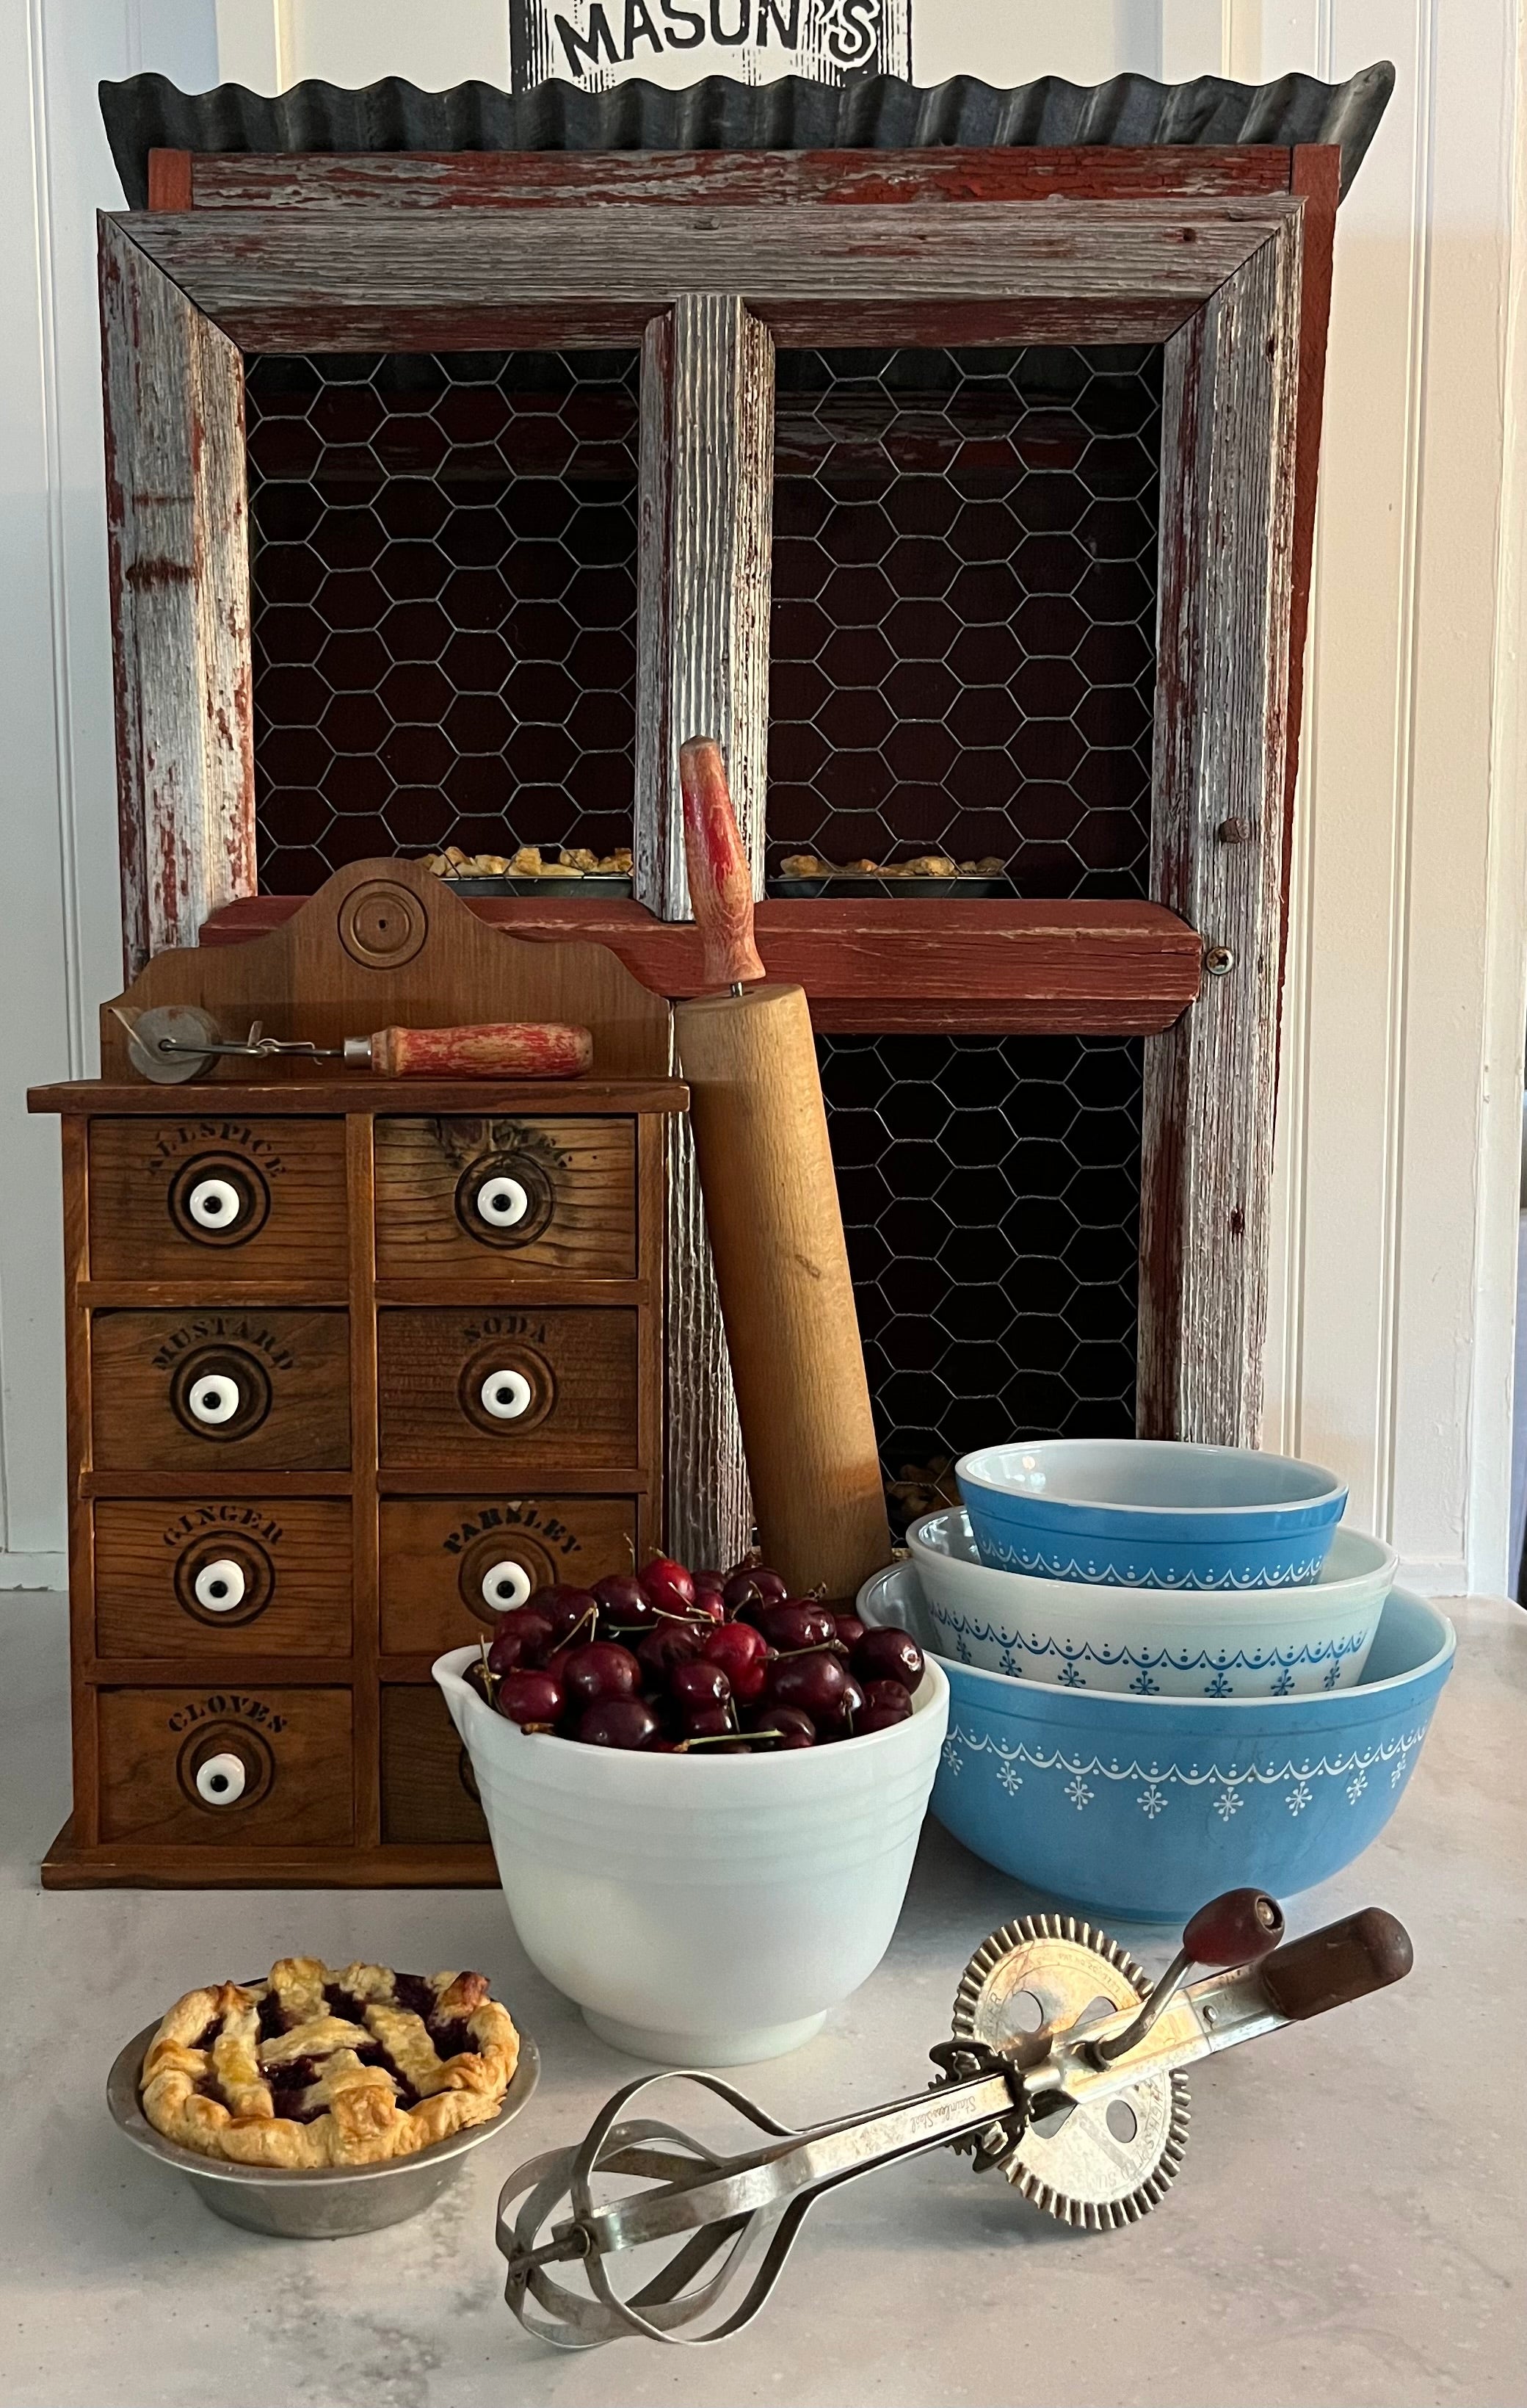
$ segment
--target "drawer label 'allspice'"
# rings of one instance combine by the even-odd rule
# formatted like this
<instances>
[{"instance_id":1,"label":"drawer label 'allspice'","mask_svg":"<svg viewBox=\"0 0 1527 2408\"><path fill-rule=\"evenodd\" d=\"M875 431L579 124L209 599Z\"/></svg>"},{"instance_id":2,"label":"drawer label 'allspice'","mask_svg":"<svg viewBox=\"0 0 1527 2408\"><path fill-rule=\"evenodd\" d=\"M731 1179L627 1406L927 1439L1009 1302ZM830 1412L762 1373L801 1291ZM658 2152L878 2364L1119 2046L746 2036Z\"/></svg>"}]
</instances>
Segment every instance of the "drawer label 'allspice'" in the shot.
<instances>
[{"instance_id":1,"label":"drawer label 'allspice'","mask_svg":"<svg viewBox=\"0 0 1527 2408\"><path fill-rule=\"evenodd\" d=\"M232 1120L208 1120L158 1128L149 1157L149 1167L169 1172L189 1154L210 1143L237 1149L270 1176L278 1176L287 1166L277 1147L247 1123Z\"/></svg>"},{"instance_id":2,"label":"drawer label 'allspice'","mask_svg":"<svg viewBox=\"0 0 1527 2408\"><path fill-rule=\"evenodd\" d=\"M286 1717L271 1709L261 1699L239 1693L219 1692L187 1703L167 1717L166 1727L172 1734L178 1734L204 1721L238 1718L278 1733L286 1728Z\"/></svg>"}]
</instances>

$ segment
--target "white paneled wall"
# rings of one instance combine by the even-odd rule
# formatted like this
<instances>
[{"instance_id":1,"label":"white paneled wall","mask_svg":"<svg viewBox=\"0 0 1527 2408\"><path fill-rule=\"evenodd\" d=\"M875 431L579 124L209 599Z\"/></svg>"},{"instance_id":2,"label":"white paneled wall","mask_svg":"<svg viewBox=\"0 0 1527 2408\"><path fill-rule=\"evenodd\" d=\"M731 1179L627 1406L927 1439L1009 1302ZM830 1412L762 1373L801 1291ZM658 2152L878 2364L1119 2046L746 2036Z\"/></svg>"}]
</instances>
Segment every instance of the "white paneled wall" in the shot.
<instances>
[{"instance_id":1,"label":"white paneled wall","mask_svg":"<svg viewBox=\"0 0 1527 2408\"><path fill-rule=\"evenodd\" d=\"M1527 251L1514 150L1520 101L1513 0L913 0L915 70L922 83L963 71L1002 84L1048 71L1088 82L1124 67L1175 79L1212 70L1259 81L1295 68L1331 79L1387 55L1399 69L1396 96L1339 223L1286 1021L1267 1441L1312 1453L1349 1477L1354 1519L1389 1531L1420 1578L1437 1590L1504 1583L1521 1034L1527 990L1521 620L1527 486L1517 457L1527 415ZM508 73L505 0L13 0L0 14L8 342L0 362L7 570L0 587L0 860L4 870L0 992L8 1068L0 1101L0 1583L56 1577L63 1523L55 1130L25 1121L23 1083L89 1065L93 1007L117 982L116 866L91 210L120 202L94 106L94 80L151 65L195 89L224 76L269 91L307 74L357 85L393 72L433 87Z\"/></svg>"}]
</instances>

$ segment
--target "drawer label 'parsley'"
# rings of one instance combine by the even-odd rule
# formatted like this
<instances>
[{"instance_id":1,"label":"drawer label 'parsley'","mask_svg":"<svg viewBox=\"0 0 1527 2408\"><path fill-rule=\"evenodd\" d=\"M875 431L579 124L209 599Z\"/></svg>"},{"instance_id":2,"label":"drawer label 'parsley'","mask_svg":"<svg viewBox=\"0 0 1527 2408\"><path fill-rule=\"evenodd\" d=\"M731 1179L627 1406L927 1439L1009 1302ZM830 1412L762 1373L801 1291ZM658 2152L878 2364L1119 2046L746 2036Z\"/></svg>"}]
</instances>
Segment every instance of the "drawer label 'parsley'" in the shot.
<instances>
[{"instance_id":1,"label":"drawer label 'parsley'","mask_svg":"<svg viewBox=\"0 0 1527 2408\"><path fill-rule=\"evenodd\" d=\"M533 1500L506 1500L501 1503L480 1505L473 1514L441 1541L443 1550L453 1556L478 1538L493 1529L516 1527L535 1531L547 1544L558 1548L564 1556L579 1550L581 1540L556 1516Z\"/></svg>"}]
</instances>

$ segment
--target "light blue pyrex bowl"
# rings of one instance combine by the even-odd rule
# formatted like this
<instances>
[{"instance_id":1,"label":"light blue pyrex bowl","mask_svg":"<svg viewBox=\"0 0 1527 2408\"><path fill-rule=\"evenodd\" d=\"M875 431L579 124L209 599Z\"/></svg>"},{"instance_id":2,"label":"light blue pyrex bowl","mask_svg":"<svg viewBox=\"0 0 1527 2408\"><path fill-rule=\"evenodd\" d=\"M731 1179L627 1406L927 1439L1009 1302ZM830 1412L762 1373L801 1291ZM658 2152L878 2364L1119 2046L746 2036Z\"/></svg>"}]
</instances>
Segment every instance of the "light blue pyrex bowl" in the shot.
<instances>
[{"instance_id":1,"label":"light blue pyrex bowl","mask_svg":"<svg viewBox=\"0 0 1527 2408\"><path fill-rule=\"evenodd\" d=\"M1346 1502L1347 1485L1321 1467L1259 1451L1163 1440L1083 1439L1015 1443L978 1450L956 1463L957 1481L982 1563L993 1568L1078 1583L1169 1589L1251 1589L1306 1584L1317 1580Z\"/></svg>"},{"instance_id":2,"label":"light blue pyrex bowl","mask_svg":"<svg viewBox=\"0 0 1527 2408\"><path fill-rule=\"evenodd\" d=\"M1395 1588L1387 1602L1360 1683L1350 1688L1288 1698L1195 1701L1061 1689L940 1658L951 1686L949 1726L930 1804L935 1817L978 1856L1068 1905L1128 1920L1180 1920L1224 1889L1250 1884L1287 1897L1324 1880L1355 1859L1387 1824L1412 1772L1454 1656L1455 1634L1448 1617L1420 1596ZM874 1577L859 1595L862 1619L908 1627L926 1647L931 1631L915 1567L903 1562Z\"/></svg>"}]
</instances>

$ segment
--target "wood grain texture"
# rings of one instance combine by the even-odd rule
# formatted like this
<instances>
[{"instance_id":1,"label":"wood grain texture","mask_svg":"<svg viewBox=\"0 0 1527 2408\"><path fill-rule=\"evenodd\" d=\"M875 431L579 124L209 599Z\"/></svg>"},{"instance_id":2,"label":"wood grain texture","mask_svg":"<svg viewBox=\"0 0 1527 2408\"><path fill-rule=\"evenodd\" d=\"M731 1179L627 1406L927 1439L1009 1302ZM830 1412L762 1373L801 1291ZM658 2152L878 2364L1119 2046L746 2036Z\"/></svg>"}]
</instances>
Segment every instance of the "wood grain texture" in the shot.
<instances>
[{"instance_id":1,"label":"wood grain texture","mask_svg":"<svg viewBox=\"0 0 1527 2408\"><path fill-rule=\"evenodd\" d=\"M1327 337L1331 301L1336 213L1340 195L1340 152L1338 145L1298 145L1292 153L1291 189L1303 199L1297 423L1295 441L1292 551L1290 584L1290 665L1282 830L1279 951L1279 998L1287 951L1295 801L1312 578Z\"/></svg>"},{"instance_id":2,"label":"wood grain texture","mask_svg":"<svg viewBox=\"0 0 1527 2408\"><path fill-rule=\"evenodd\" d=\"M65 1440L71 1492L68 1532L71 1729L73 1792L80 1843L92 1845L99 1839L97 1732L94 1695L81 1669L94 1650L94 1534L92 1517L73 1498L73 1487L89 1473L92 1461L92 1412L91 1317L80 1297L88 1268L89 1166L88 1130L84 1123L62 1124L63 1247L65 1393Z\"/></svg>"},{"instance_id":3,"label":"wood grain texture","mask_svg":"<svg viewBox=\"0 0 1527 2408\"><path fill-rule=\"evenodd\" d=\"M432 1682L416 1685L386 1685L380 1693L381 1832L384 1842L391 1843L487 1843L488 1833L468 1756L456 1732L439 1688Z\"/></svg>"},{"instance_id":4,"label":"wood grain texture","mask_svg":"<svg viewBox=\"0 0 1527 2408\"><path fill-rule=\"evenodd\" d=\"M977 1033L1156 1034L1176 1021L1200 992L1203 949L1194 930L1158 903L888 900L757 901L754 936L770 982L805 987L818 1031L942 1027ZM643 983L673 999L705 992L703 951L693 924L668 924L636 902L477 898L468 906L484 919L524 938L564 940L572 936L607 945ZM292 897L263 896L225 908L203 930L204 946L239 941L282 924L297 907Z\"/></svg>"},{"instance_id":5,"label":"wood grain texture","mask_svg":"<svg viewBox=\"0 0 1527 2408\"><path fill-rule=\"evenodd\" d=\"M378 1316L380 1457L385 1473L394 1468L449 1467L454 1474L512 1480L559 1463L596 1468L637 1454L637 1316L630 1311L542 1309L528 1301L467 1312L386 1310ZM483 1418L476 1402L482 1380L502 1368L517 1371L530 1385L533 1400L521 1418L498 1422Z\"/></svg>"},{"instance_id":6,"label":"wood grain texture","mask_svg":"<svg viewBox=\"0 0 1527 2408\"><path fill-rule=\"evenodd\" d=\"M497 1612L484 1601L483 1582L502 1563L518 1564L534 1587L562 1583L586 1587L606 1574L629 1570L645 1545L640 1499L634 1497L509 1496L502 1492L424 1498L384 1498L381 1508L381 1645L387 1656L424 1653L432 1656L493 1632Z\"/></svg>"},{"instance_id":7,"label":"wood grain texture","mask_svg":"<svg viewBox=\"0 0 1527 2408\"><path fill-rule=\"evenodd\" d=\"M647 329L643 342L635 894L656 924L687 922L690 910L678 752L685 740L703 734L718 741L727 764L750 887L762 891L765 840L769 595L773 481L774 349L767 331L734 294L685 294ZM749 1543L752 1516L729 1362L688 1129L678 1126L670 1138L667 1209L668 1541L690 1560L735 1562Z\"/></svg>"},{"instance_id":8,"label":"wood grain texture","mask_svg":"<svg viewBox=\"0 0 1527 2408\"><path fill-rule=\"evenodd\" d=\"M343 1114L355 1111L478 1114L532 1112L544 1109L548 1100L545 1085L519 1082L497 1087L468 1082L378 1081L363 1075L282 1079L278 1085L236 1082L236 1097L225 1082L193 1082L173 1091L182 1110L222 1111L235 1100L241 1111L265 1115ZM166 1090L130 1077L124 1080L70 1081L27 1091L28 1111L72 1118L129 1114L164 1117ZM686 1109L687 1090L679 1080L608 1081L590 1079L566 1091L578 1114L672 1113Z\"/></svg>"},{"instance_id":9,"label":"wood grain texture","mask_svg":"<svg viewBox=\"0 0 1527 2408\"><path fill-rule=\"evenodd\" d=\"M225 1288L278 1284L288 1279L342 1283L346 1266L344 1124L337 1119L267 1120L236 1112L177 1112L167 1099L163 1119L97 1117L91 1122L90 1243L92 1279L193 1282ZM247 1203L226 1228L205 1234L186 1206L197 1182L210 1177L235 1185Z\"/></svg>"},{"instance_id":10,"label":"wood grain texture","mask_svg":"<svg viewBox=\"0 0 1527 2408\"><path fill-rule=\"evenodd\" d=\"M795 152L504 152L303 154L289 157L150 152L150 208L249 209L356 207L425 209L616 205L751 206L784 203L889 207L913 203L1154 197L1197 194L1250 194L1289 189L1289 151L1276 146L1088 147Z\"/></svg>"},{"instance_id":11,"label":"wood grain texture","mask_svg":"<svg viewBox=\"0 0 1527 2408\"><path fill-rule=\"evenodd\" d=\"M318 1472L349 1467L350 1436L347 1314L240 1306L236 1300L169 1312L109 1312L92 1318L93 1462L99 1470L177 1471L199 1484L218 1483L226 1472L280 1469ZM246 1394L268 1384L269 1405L264 1419L245 1435L221 1440L178 1419L172 1398L191 1365L221 1370L226 1364Z\"/></svg>"},{"instance_id":12,"label":"wood grain texture","mask_svg":"<svg viewBox=\"0 0 1527 2408\"><path fill-rule=\"evenodd\" d=\"M245 1687L213 1682L207 1685L157 1689L103 1689L98 1696L101 1739L103 1840L189 1845L212 1851L231 1845L344 1843L352 1840L350 1692L345 1688ZM250 1802L210 1809L186 1794L181 1770L184 1749L198 1734L226 1736L235 1747L241 1733L268 1748L272 1770L267 1789Z\"/></svg>"},{"instance_id":13,"label":"wood grain texture","mask_svg":"<svg viewBox=\"0 0 1527 2408\"><path fill-rule=\"evenodd\" d=\"M350 1648L352 1576L350 1508L342 1501L269 1498L232 1501L213 1494L168 1501L102 1500L93 1507L95 1566L94 1651L101 1658L200 1658L221 1664L239 1657L348 1656ZM232 1559L245 1572L251 1597L269 1591L251 1618L199 1617L185 1599L193 1570L216 1559Z\"/></svg>"},{"instance_id":14,"label":"wood grain texture","mask_svg":"<svg viewBox=\"0 0 1527 2408\"><path fill-rule=\"evenodd\" d=\"M305 216L278 209L127 215L115 222L122 242L137 246L243 351L495 348L529 343L586 346L640 340L648 322L687 295L738 295L781 343L1065 339L1090 326L1092 341L1158 339L1204 303L1297 204L1279 195L948 205L934 209L720 207L688 216L680 243L667 208L333 212L316 247Z\"/></svg>"},{"instance_id":15,"label":"wood grain texture","mask_svg":"<svg viewBox=\"0 0 1527 2408\"><path fill-rule=\"evenodd\" d=\"M679 745L685 861L692 917L700 932L706 986L714 991L764 978L764 973L753 937L754 896L751 864L745 851L729 789L721 748L712 737L692 737Z\"/></svg>"},{"instance_id":16,"label":"wood grain texture","mask_svg":"<svg viewBox=\"0 0 1527 2408\"><path fill-rule=\"evenodd\" d=\"M1299 349L1301 242L1294 218L1166 349L1163 398L1160 627L1153 783L1152 891L1229 956L1227 975L1208 978L1190 1016L1147 1048L1142 1167L1138 1421L1141 1433L1240 1445L1257 1444L1261 1414L1277 1052L1279 933ZM1246 822L1250 840L1221 844L1215 832L1226 817Z\"/></svg>"},{"instance_id":17,"label":"wood grain texture","mask_svg":"<svg viewBox=\"0 0 1527 2408\"><path fill-rule=\"evenodd\" d=\"M208 910L256 887L250 598L242 360L235 346L110 219L101 220L99 251L124 954L130 978L152 951L193 942Z\"/></svg>"},{"instance_id":18,"label":"wood grain texture","mask_svg":"<svg viewBox=\"0 0 1527 2408\"><path fill-rule=\"evenodd\" d=\"M104 1888L138 1889L294 1889L499 1888L499 1878L491 1848L468 1845L362 1848L332 1845L303 1849L284 1844L219 1847L215 1858L197 1847L122 1840L88 1847L76 1838L76 1817L70 1817L50 1848L41 1867L41 1885L51 1892Z\"/></svg>"},{"instance_id":19,"label":"wood grain texture","mask_svg":"<svg viewBox=\"0 0 1527 2408\"><path fill-rule=\"evenodd\" d=\"M599 1078L666 1077L671 1064L667 1009L605 949L577 942L549 946L518 942L487 926L418 863L375 859L339 870L281 926L246 948L177 950L156 953L123 996L101 1010L102 1078L132 1082L126 1036L114 1007L138 1011L157 1004L197 1003L239 1038L257 1018L269 1034L331 1046L392 1023L421 1028L503 1020L572 1022L591 1028ZM313 1085L314 1066L296 1057L221 1057L202 1087ZM322 1076L361 1110L379 1092L379 1081L363 1068L347 1081ZM466 1080L467 1110L492 1109L491 1082ZM544 1107L549 1094L545 1082L525 1082Z\"/></svg>"},{"instance_id":20,"label":"wood grain texture","mask_svg":"<svg viewBox=\"0 0 1527 2408\"><path fill-rule=\"evenodd\" d=\"M587 1074L592 1063L591 1032L573 1025L542 1023L421 1029L388 1027L372 1036L372 1066L385 1077L401 1076L508 1079L528 1078L563 1080Z\"/></svg>"},{"instance_id":21,"label":"wood grain texture","mask_svg":"<svg viewBox=\"0 0 1527 2408\"><path fill-rule=\"evenodd\" d=\"M382 1280L462 1278L475 1281L485 1296L552 1275L633 1279L636 1271L635 1125L635 1119L510 1115L408 1117L387 1115L376 1121L378 1271ZM473 1197L485 1177L518 1174L530 1204L520 1227L498 1232L474 1209Z\"/></svg>"},{"instance_id":22,"label":"wood grain texture","mask_svg":"<svg viewBox=\"0 0 1527 2408\"><path fill-rule=\"evenodd\" d=\"M380 1839L379 1729L377 1676L379 1649L378 1345L373 1300L376 1272L376 1198L373 1121L359 1111L346 1121L346 1144L350 1281L349 1320L351 1493L351 1544L355 1580L353 1627L354 1717L354 1836L364 1847Z\"/></svg>"},{"instance_id":23,"label":"wood grain texture","mask_svg":"<svg viewBox=\"0 0 1527 2408\"><path fill-rule=\"evenodd\" d=\"M692 1121L764 1556L799 1596L821 1583L832 1597L849 1595L890 1557L890 1542L874 1427L809 1019L800 990L767 986L680 1005L676 1021L681 1057L692 1087Z\"/></svg>"}]
</instances>

